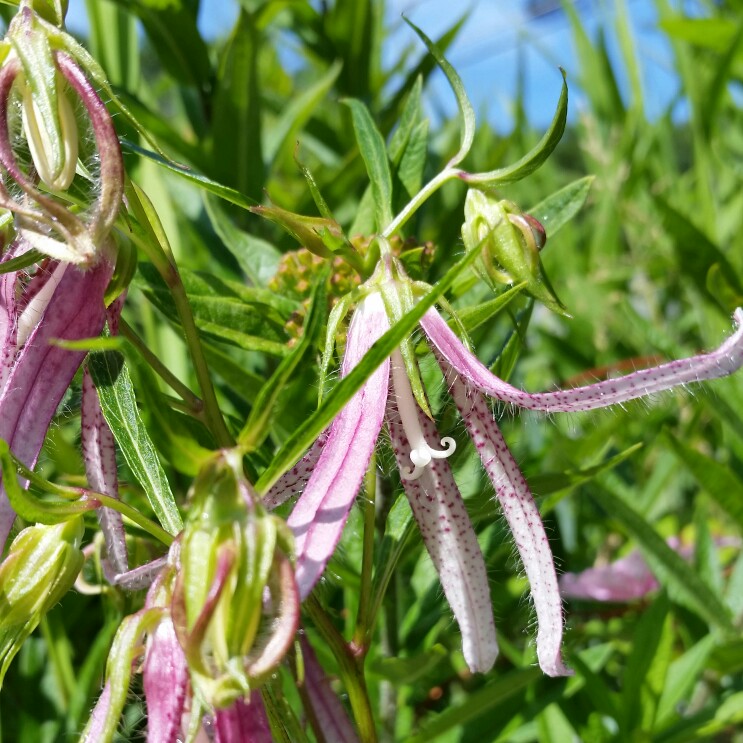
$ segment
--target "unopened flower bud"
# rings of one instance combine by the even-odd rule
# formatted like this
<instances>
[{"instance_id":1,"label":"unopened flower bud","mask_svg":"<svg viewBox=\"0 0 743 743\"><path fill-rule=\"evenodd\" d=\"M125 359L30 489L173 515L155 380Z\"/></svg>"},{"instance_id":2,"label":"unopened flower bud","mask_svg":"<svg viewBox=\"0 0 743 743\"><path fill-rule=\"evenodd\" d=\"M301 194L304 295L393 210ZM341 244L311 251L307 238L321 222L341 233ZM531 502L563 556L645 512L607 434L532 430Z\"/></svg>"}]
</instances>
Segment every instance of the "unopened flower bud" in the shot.
<instances>
[{"instance_id":1,"label":"unopened flower bud","mask_svg":"<svg viewBox=\"0 0 743 743\"><path fill-rule=\"evenodd\" d=\"M470 189L467 194L464 211L465 221L462 227L462 236L466 250L480 250L481 256L475 268L491 284L499 283L512 284L525 282L524 290L557 312L564 313L564 308L552 290L542 268L539 253L546 243L546 233L542 225L532 216L522 212L514 203L504 200L499 200L478 189Z\"/></svg>"},{"instance_id":2,"label":"unopened flower bud","mask_svg":"<svg viewBox=\"0 0 743 743\"><path fill-rule=\"evenodd\" d=\"M51 139L54 134L54 128L46 125L36 102L33 97L31 88L27 85L23 95L21 104L23 126L32 159L38 175L42 182L52 191L64 191L70 187L75 175L78 153L78 129L73 109L63 85L58 84L56 97L61 141L54 144ZM61 155L61 162L54 168L54 155L58 151Z\"/></svg>"},{"instance_id":3,"label":"unopened flower bud","mask_svg":"<svg viewBox=\"0 0 743 743\"><path fill-rule=\"evenodd\" d=\"M39 525L28 527L22 531L11 544L7 557L0 566L0 685L12 659L42 618L72 586L83 564L83 554L80 548L80 542L84 531L82 518L78 517L56 525Z\"/></svg>"},{"instance_id":4,"label":"unopened flower bud","mask_svg":"<svg viewBox=\"0 0 743 743\"><path fill-rule=\"evenodd\" d=\"M248 696L279 663L290 646L297 628L299 603L293 567L288 556L292 550L292 536L284 522L266 512L242 475L240 453L224 450L211 459L197 477L190 495L191 510L180 541L180 567L173 596L172 611L176 632L185 652L194 688L212 707L223 708Z\"/></svg>"}]
</instances>

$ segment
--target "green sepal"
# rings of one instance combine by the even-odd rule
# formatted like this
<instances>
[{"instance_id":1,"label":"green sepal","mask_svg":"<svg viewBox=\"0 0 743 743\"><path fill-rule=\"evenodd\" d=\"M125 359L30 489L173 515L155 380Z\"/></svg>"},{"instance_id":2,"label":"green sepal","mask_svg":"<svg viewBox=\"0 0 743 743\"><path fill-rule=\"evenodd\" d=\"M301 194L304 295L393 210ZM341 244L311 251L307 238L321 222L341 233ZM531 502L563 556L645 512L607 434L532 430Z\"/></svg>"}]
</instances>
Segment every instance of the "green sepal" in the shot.
<instances>
[{"instance_id":1,"label":"green sepal","mask_svg":"<svg viewBox=\"0 0 743 743\"><path fill-rule=\"evenodd\" d=\"M333 220L323 217L311 217L297 214L276 206L257 206L250 208L250 211L275 223L282 227L301 245L320 257L331 258L345 243L345 237L339 224Z\"/></svg>"},{"instance_id":2,"label":"green sepal","mask_svg":"<svg viewBox=\"0 0 743 743\"><path fill-rule=\"evenodd\" d=\"M78 517L53 526L43 525L30 526L21 531L10 546L7 556L0 566L0 688L10 663L27 637L31 634L45 614L53 607L72 586L82 567L84 560L80 545L84 530L82 518Z\"/></svg>"},{"instance_id":3,"label":"green sepal","mask_svg":"<svg viewBox=\"0 0 743 743\"><path fill-rule=\"evenodd\" d=\"M33 100L39 111L41 122L46 130L47 136L49 162L56 178L64 167L64 152L58 102L57 73L48 37L36 14L29 10L22 11L15 16L9 27L7 36L13 45L21 64L26 84L29 86Z\"/></svg>"},{"instance_id":4,"label":"green sepal","mask_svg":"<svg viewBox=\"0 0 743 743\"><path fill-rule=\"evenodd\" d=\"M564 133L567 117L568 91L565 72L560 68L563 80L561 91L555 114L547 131L534 148L512 165L486 172L472 174L468 173L460 173L460 178L469 184L490 188L523 179L535 171L544 163L554 150Z\"/></svg>"}]
</instances>

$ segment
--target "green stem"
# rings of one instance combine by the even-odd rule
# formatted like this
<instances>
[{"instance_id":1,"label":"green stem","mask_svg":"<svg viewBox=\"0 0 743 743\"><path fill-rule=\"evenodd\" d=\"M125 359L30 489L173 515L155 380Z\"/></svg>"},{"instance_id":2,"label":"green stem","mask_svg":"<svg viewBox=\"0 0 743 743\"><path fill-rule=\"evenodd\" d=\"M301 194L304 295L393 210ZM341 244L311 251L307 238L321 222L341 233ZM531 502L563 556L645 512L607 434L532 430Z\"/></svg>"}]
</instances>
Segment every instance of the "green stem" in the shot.
<instances>
[{"instance_id":1,"label":"green stem","mask_svg":"<svg viewBox=\"0 0 743 743\"><path fill-rule=\"evenodd\" d=\"M71 700L75 693L77 682L70 655L69 639L60 631L58 624L51 619L48 613L40 619L39 628L46 644L51 664L58 683L58 687L63 698L64 708L68 707Z\"/></svg>"},{"instance_id":2,"label":"green stem","mask_svg":"<svg viewBox=\"0 0 743 743\"><path fill-rule=\"evenodd\" d=\"M425 185L408 203L387 226L382 233L383 237L389 238L401 229L423 203L429 199L443 184L450 180L458 177L464 171L454 168L446 168Z\"/></svg>"},{"instance_id":3,"label":"green stem","mask_svg":"<svg viewBox=\"0 0 743 743\"><path fill-rule=\"evenodd\" d=\"M346 641L333 625L327 614L312 594L304 603L304 607L307 611L313 623L338 662L340 675L346 689L360 738L362 743L377 743L377 735L363 671L364 660L363 656L353 656Z\"/></svg>"},{"instance_id":4,"label":"green stem","mask_svg":"<svg viewBox=\"0 0 743 743\"><path fill-rule=\"evenodd\" d=\"M372 627L370 623L373 618L370 611L372 603L373 591L372 580L374 557L375 523L376 509L375 505L377 480L376 473L376 458L373 454L365 478L365 496L363 500L363 529L362 562L360 581L360 596L353 642L354 649L364 657L368 649Z\"/></svg>"},{"instance_id":5,"label":"green stem","mask_svg":"<svg viewBox=\"0 0 743 743\"><path fill-rule=\"evenodd\" d=\"M174 537L130 505L117 498L84 488L61 485L45 480L18 460L12 452L9 453L17 473L43 490L59 495L69 500L77 500L83 496L88 500L100 501L101 505L117 511L162 543L169 547L174 542Z\"/></svg>"},{"instance_id":6,"label":"green stem","mask_svg":"<svg viewBox=\"0 0 743 743\"><path fill-rule=\"evenodd\" d=\"M120 333L132 344L148 364L172 390L176 392L188 406L191 413L196 417L200 417L204 409L204 402L172 373L149 348L129 324L122 318L119 322Z\"/></svg>"},{"instance_id":7,"label":"green stem","mask_svg":"<svg viewBox=\"0 0 743 743\"><path fill-rule=\"evenodd\" d=\"M146 232L148 240L134 232L130 235L135 243L143 249L170 290L183 331L203 399L205 422L219 446L229 448L235 445L234 439L227 428L217 401L208 366L185 289L167 238L153 206L144 192L132 182L128 182L127 195L130 207L142 230Z\"/></svg>"}]
</instances>

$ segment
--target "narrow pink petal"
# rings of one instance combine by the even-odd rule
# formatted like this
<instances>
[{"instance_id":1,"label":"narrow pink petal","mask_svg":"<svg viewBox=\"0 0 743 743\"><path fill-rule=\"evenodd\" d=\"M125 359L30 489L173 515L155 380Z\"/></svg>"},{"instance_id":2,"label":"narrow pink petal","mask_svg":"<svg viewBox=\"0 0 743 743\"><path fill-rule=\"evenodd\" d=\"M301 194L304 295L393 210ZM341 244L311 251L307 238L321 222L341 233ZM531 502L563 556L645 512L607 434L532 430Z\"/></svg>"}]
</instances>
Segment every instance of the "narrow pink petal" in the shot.
<instances>
[{"instance_id":1,"label":"narrow pink petal","mask_svg":"<svg viewBox=\"0 0 743 743\"><path fill-rule=\"evenodd\" d=\"M44 315L19 354L0 397L0 437L7 441L15 455L29 467L34 466L50 424L56 410L85 355L85 351L71 351L50 344L53 339L78 339L96 336L100 333L104 322L104 294L114 268L110 263L103 261L86 272L69 265L45 310ZM8 506L6 493L0 484L0 548L4 543L11 524L7 523Z\"/></svg>"},{"instance_id":2,"label":"narrow pink petal","mask_svg":"<svg viewBox=\"0 0 743 743\"><path fill-rule=\"evenodd\" d=\"M564 598L614 602L630 602L641 598L658 589L659 583L650 570L640 551L634 551L625 557L606 565L589 568L579 573L566 573L559 578L560 589Z\"/></svg>"},{"instance_id":3,"label":"narrow pink petal","mask_svg":"<svg viewBox=\"0 0 743 743\"><path fill-rule=\"evenodd\" d=\"M107 681L92 711L86 727L86 731L81 739L81 743L98 743L105 739L104 732L106 730L109 712L109 708L111 704L111 682Z\"/></svg>"},{"instance_id":4,"label":"narrow pink petal","mask_svg":"<svg viewBox=\"0 0 743 743\"><path fill-rule=\"evenodd\" d=\"M538 621L537 653L540 666L547 675L555 676L571 675L562 660L561 649L563 626L562 604L550 546L536 505L525 480L510 452L483 396L466 384L442 361L445 375L450 382L452 395L490 479L513 536L529 581Z\"/></svg>"},{"instance_id":5,"label":"narrow pink petal","mask_svg":"<svg viewBox=\"0 0 743 743\"><path fill-rule=\"evenodd\" d=\"M383 422L389 383L389 359L372 373L363 386L337 415L330 427L327 440L303 494L297 502L288 520L294 534L297 556L296 576L301 599L306 598L320 577L339 540L349 512L363 481ZM389 321L380 295L375 292L362 301L354 314L348 334L342 374L356 366L375 341L389 328Z\"/></svg>"},{"instance_id":6,"label":"narrow pink petal","mask_svg":"<svg viewBox=\"0 0 743 743\"><path fill-rule=\"evenodd\" d=\"M81 444L87 479L91 489L118 499L118 483L116 453L113 435L103 415L95 386L89 371L85 369L83 377L81 407ZM102 507L97 512L106 545L107 558L104 567L113 575L107 576L112 581L115 575L125 573L128 569L128 559L124 527L121 514L110 508Z\"/></svg>"},{"instance_id":7,"label":"narrow pink petal","mask_svg":"<svg viewBox=\"0 0 743 743\"><path fill-rule=\"evenodd\" d=\"M716 350L709 353L669 362L656 367L645 369L617 378L578 388L531 394L510 385L491 373L463 344L435 309L429 310L421 321L422 328L443 357L468 383L488 395L524 408L552 412L589 410L604 407L660 392L676 386L729 375L743 365L743 308L735 311L736 332Z\"/></svg>"},{"instance_id":8,"label":"narrow pink petal","mask_svg":"<svg viewBox=\"0 0 743 743\"><path fill-rule=\"evenodd\" d=\"M472 672L487 672L494 664L498 651L489 584L484 559L462 498L447 460L439 459L426 466L421 476L415 480L401 480L428 552L440 578L441 584L461 631L464 657ZM398 414L394 409L389 409L388 426L397 463L401 470L408 468L410 447ZM427 441L439 441L440 437L433 423L419 410L419 419Z\"/></svg>"},{"instance_id":9,"label":"narrow pink petal","mask_svg":"<svg viewBox=\"0 0 743 743\"><path fill-rule=\"evenodd\" d=\"M312 708L314 717L323 733L325 743L356 743L359 739L357 734L340 699L331 688L330 682L318 660L308 640L303 634L300 638L305 676L304 685L307 699Z\"/></svg>"},{"instance_id":10,"label":"narrow pink petal","mask_svg":"<svg viewBox=\"0 0 743 743\"><path fill-rule=\"evenodd\" d=\"M324 431L315 441L308 452L293 468L288 471L271 487L262 500L263 504L267 509L272 510L283 504L294 495L302 492L317 464L328 438L328 432Z\"/></svg>"},{"instance_id":11,"label":"narrow pink petal","mask_svg":"<svg viewBox=\"0 0 743 743\"><path fill-rule=\"evenodd\" d=\"M177 743L181 730L181 722L189 684L189 675L185 656L179 643L170 617L164 617L148 638L146 655L143 667L143 684L147 707L147 743Z\"/></svg>"},{"instance_id":12,"label":"narrow pink petal","mask_svg":"<svg viewBox=\"0 0 743 743\"><path fill-rule=\"evenodd\" d=\"M216 710L214 725L216 732L215 743L272 743L273 739L271 733L267 715L259 692L253 692L249 702L237 701L229 708L222 710Z\"/></svg>"}]
</instances>

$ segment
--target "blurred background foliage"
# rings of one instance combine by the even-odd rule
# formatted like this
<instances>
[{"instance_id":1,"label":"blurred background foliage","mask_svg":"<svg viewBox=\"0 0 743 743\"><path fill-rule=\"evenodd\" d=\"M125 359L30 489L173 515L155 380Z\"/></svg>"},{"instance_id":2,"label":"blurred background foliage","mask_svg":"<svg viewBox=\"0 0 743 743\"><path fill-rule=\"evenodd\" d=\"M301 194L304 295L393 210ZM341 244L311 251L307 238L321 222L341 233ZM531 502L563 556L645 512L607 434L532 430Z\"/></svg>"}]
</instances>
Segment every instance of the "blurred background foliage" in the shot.
<instances>
[{"instance_id":1,"label":"blurred background foliage","mask_svg":"<svg viewBox=\"0 0 743 743\"><path fill-rule=\"evenodd\" d=\"M487 557L502 654L491 674L472 677L461 659L459 635L416 530L400 528L399 503L379 525L379 571L398 560L367 662L367 679L384 741L743 741L743 556L725 537L740 538L743 514L743 383L736 377L605 412L552 416L498 409L509 442L539 501L561 571L576 571L640 548L661 582L661 591L629 606L570 601L565 649L575 677L549 680L534 667L532 614L503 521L470 451L458 453L454 464ZM480 358L529 391L576 384L713 347L730 331L732 310L743 302L743 4L738 0L687 3L654 0L659 30L671 45L678 98L650 120L642 82L646 61L636 48L626 3L605 4L597 34L584 23L592 2L557 6L570 25L577 66L567 83L584 101L553 156L533 176L498 192L527 210L581 177L593 176L586 204L556 235L547 222L548 244L541 255L551 282L573 318L558 317L524 297L472 333ZM343 97L364 100L388 141L419 78L425 88L435 64L411 32L404 48L387 49L388 19L382 0L240 0L235 26L213 41L204 39L197 24L198 0L87 0L88 44L122 99L171 159L239 191L250 204L271 203L302 214L318 214L297 161L309 168L337 220L350 235L369 236L374 228L367 178ZM223 403L236 429L246 418L262 384L286 352L306 291L301 281L268 294L280 257L298 246L274 224L207 194L139 150L154 148L118 117L129 172L153 200L178 259ZM2 741L22 743L69 740L79 731L98 691L108 646L119 619L137 607L142 598L109 589L103 597L71 593L47 618L10 669L0 701ZM141 410L178 498L183 500L208 433L167 404L168 391L140 359L130 364ZM139 265L123 317L177 376L194 381L167 294L146 264ZM436 247L427 278L432 282L460 257L464 185L451 183L433 197L405 230ZM522 75L508 132L482 120L464 168L482 172L518 160L543 134L527 117ZM358 595L361 515L353 514L318 597L350 640ZM458 146L457 119L421 118L413 131L421 158L395 186L395 206L401 208L417 185L441 170ZM282 389L268 438L249 462L259 475L281 442L316 407L318 370L313 361ZM75 482L82 472L74 430L75 402L71 397L41 457L46 477ZM120 739L138 739L144 724L141 706L133 696ZM454 303L464 306L492 296L480 283L461 281ZM444 51L459 34L466 10L453 8L447 30L435 39ZM673 536L694 547L692 560L681 560L665 541ZM337 662L318 641L317 653L331 675ZM560 89L556 72L553 97L543 103L550 116ZM435 113L446 106L428 95L424 110ZM147 511L144 497L132 486L127 496ZM425 13L419 7L416 22L426 30Z\"/></svg>"}]
</instances>

